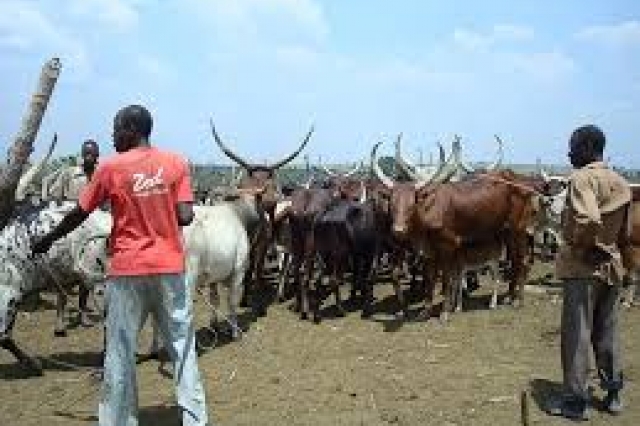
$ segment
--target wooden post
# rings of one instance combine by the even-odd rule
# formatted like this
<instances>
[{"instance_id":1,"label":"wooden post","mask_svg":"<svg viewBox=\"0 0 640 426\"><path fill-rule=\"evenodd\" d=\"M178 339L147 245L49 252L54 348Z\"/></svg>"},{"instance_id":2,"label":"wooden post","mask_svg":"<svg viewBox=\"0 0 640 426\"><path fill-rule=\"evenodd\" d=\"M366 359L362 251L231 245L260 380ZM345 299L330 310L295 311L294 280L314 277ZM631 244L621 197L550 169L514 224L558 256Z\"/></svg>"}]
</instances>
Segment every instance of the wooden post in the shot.
<instances>
[{"instance_id":1,"label":"wooden post","mask_svg":"<svg viewBox=\"0 0 640 426\"><path fill-rule=\"evenodd\" d=\"M61 64L59 58L53 58L45 63L41 72L37 88L30 101L29 108L22 121L21 127L8 153L7 163L0 172L0 231L4 228L9 221L15 205L15 194L19 181L30 155L33 150L33 146L45 112L61 70Z\"/></svg>"}]
</instances>

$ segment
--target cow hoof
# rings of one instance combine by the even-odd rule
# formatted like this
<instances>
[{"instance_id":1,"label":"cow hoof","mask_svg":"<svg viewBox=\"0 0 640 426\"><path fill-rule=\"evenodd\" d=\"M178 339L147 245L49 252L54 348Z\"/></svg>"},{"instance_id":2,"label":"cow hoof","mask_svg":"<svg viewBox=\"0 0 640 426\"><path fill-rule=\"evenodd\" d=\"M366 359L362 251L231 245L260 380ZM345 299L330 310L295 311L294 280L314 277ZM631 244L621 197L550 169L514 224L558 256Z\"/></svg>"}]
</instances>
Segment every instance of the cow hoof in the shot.
<instances>
[{"instance_id":1,"label":"cow hoof","mask_svg":"<svg viewBox=\"0 0 640 426\"><path fill-rule=\"evenodd\" d=\"M64 329L58 329L54 330L54 336L57 337L66 337L67 335L67 331Z\"/></svg>"},{"instance_id":2,"label":"cow hoof","mask_svg":"<svg viewBox=\"0 0 640 426\"><path fill-rule=\"evenodd\" d=\"M91 322L86 315L81 315L78 320L78 323L81 327L88 328L93 326L92 322Z\"/></svg>"},{"instance_id":3,"label":"cow hoof","mask_svg":"<svg viewBox=\"0 0 640 426\"><path fill-rule=\"evenodd\" d=\"M415 319L419 321L425 321L429 319L430 317L429 311L427 309L423 309L419 311L416 316ZM405 318L408 318L408 316L406 312L405 314Z\"/></svg>"},{"instance_id":4,"label":"cow hoof","mask_svg":"<svg viewBox=\"0 0 640 426\"><path fill-rule=\"evenodd\" d=\"M316 324L320 324L322 319L321 318L320 316L316 315L314 315L313 322Z\"/></svg>"},{"instance_id":5,"label":"cow hoof","mask_svg":"<svg viewBox=\"0 0 640 426\"><path fill-rule=\"evenodd\" d=\"M288 310L293 311L291 312L296 312L296 313L300 312L300 307L299 303L294 302L288 306Z\"/></svg>"},{"instance_id":6,"label":"cow hoof","mask_svg":"<svg viewBox=\"0 0 640 426\"><path fill-rule=\"evenodd\" d=\"M449 313L445 311L446 312L442 312L439 316L439 320L442 325L446 325L448 323L449 319Z\"/></svg>"},{"instance_id":7,"label":"cow hoof","mask_svg":"<svg viewBox=\"0 0 640 426\"><path fill-rule=\"evenodd\" d=\"M523 307L523 304L521 300L516 298L517 299L513 299L511 304L513 308L519 308Z\"/></svg>"},{"instance_id":8,"label":"cow hoof","mask_svg":"<svg viewBox=\"0 0 640 426\"><path fill-rule=\"evenodd\" d=\"M305 312L301 312L300 315L300 319L304 321L308 320L308 314Z\"/></svg>"},{"instance_id":9,"label":"cow hoof","mask_svg":"<svg viewBox=\"0 0 640 426\"><path fill-rule=\"evenodd\" d=\"M23 368L37 376L43 376L44 372L43 367L41 362L35 358L27 357L20 362L20 364Z\"/></svg>"},{"instance_id":10,"label":"cow hoof","mask_svg":"<svg viewBox=\"0 0 640 426\"><path fill-rule=\"evenodd\" d=\"M361 318L363 319L367 319L371 317L372 315L372 310L370 309L364 308L361 314Z\"/></svg>"},{"instance_id":11,"label":"cow hoof","mask_svg":"<svg viewBox=\"0 0 640 426\"><path fill-rule=\"evenodd\" d=\"M346 313L344 309L343 308L339 308L337 311L336 316L340 318L342 318L346 316Z\"/></svg>"}]
</instances>

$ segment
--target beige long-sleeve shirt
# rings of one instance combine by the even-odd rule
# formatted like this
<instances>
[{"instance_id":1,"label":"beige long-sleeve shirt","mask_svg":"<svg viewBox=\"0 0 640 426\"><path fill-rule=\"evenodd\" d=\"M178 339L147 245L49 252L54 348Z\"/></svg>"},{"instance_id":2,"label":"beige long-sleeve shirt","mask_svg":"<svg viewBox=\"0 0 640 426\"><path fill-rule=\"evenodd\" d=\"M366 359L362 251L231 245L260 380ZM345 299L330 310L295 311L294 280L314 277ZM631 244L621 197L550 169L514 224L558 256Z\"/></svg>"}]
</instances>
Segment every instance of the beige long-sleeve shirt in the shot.
<instances>
[{"instance_id":1,"label":"beige long-sleeve shirt","mask_svg":"<svg viewBox=\"0 0 640 426\"><path fill-rule=\"evenodd\" d=\"M80 193L84 187L88 183L88 179L83 170L80 166L70 166L62 171L52 186L50 194L52 198L57 199L72 200L74 201L79 199Z\"/></svg>"},{"instance_id":2,"label":"beige long-sleeve shirt","mask_svg":"<svg viewBox=\"0 0 640 426\"><path fill-rule=\"evenodd\" d=\"M576 278L598 278L612 284L619 284L625 274L620 251L620 242L630 234L630 224L628 211L631 200L631 190L626 180L601 162L594 162L574 171L569 178L569 188L565 205L562 215L561 230L564 244L561 248L556 263L556 274L559 279ZM586 258L587 252L595 246L609 254L608 260L598 264L590 263Z\"/></svg>"}]
</instances>

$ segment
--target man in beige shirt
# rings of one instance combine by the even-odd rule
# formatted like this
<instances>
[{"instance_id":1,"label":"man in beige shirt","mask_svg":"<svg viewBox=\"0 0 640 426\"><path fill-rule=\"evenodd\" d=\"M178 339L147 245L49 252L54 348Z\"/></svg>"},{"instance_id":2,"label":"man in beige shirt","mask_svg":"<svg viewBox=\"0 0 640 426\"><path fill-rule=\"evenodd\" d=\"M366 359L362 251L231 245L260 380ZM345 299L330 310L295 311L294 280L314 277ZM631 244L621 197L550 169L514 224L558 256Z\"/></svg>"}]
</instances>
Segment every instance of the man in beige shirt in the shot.
<instances>
[{"instance_id":1,"label":"man in beige shirt","mask_svg":"<svg viewBox=\"0 0 640 426\"><path fill-rule=\"evenodd\" d=\"M621 258L621 248L629 241L630 227L628 211L631 200L631 192L628 183L602 161L605 144L605 135L598 127L590 125L577 128L570 138L568 155L574 170L570 176L566 202L562 215L561 231L563 243L556 262L556 274L563 282L563 302L561 324L561 351L564 391L563 398L549 407L551 413L577 420L588 420L590 398L587 385L589 362L589 349L593 349L602 389L607 392L603 402L605 409L613 414L620 414L623 409L619 394L623 384L618 324L619 304L619 294L625 270Z\"/></svg>"},{"instance_id":2,"label":"man in beige shirt","mask_svg":"<svg viewBox=\"0 0 640 426\"><path fill-rule=\"evenodd\" d=\"M81 164L68 167L62 170L56 178L49 193L42 195L57 201L77 201L82 190L90 180L97 166L99 155L99 147L95 140L87 139L82 143L81 150ZM92 291L80 282L78 300L79 310L79 321L81 325L91 325L87 315L91 312L88 306L88 299ZM56 330L56 335L63 335L66 333L62 330Z\"/></svg>"},{"instance_id":3,"label":"man in beige shirt","mask_svg":"<svg viewBox=\"0 0 640 426\"><path fill-rule=\"evenodd\" d=\"M50 191L50 197L56 200L77 201L81 191L91 178L96 168L99 156L99 148L97 143L93 139L89 139L83 142L81 149L81 164L68 167L61 171Z\"/></svg>"}]
</instances>

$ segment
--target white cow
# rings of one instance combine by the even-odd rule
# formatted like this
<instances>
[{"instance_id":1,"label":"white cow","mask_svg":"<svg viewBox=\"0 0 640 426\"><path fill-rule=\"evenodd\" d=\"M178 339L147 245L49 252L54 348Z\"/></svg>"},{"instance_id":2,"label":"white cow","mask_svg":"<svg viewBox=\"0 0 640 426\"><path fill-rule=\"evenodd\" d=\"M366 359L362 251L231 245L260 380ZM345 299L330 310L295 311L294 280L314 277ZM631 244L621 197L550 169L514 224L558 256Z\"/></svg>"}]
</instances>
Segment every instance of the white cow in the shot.
<instances>
[{"instance_id":1,"label":"white cow","mask_svg":"<svg viewBox=\"0 0 640 426\"><path fill-rule=\"evenodd\" d=\"M192 223L183 229L183 233L186 252L186 271L188 284L194 289L208 286L211 309L210 327L215 330L219 329L222 323L227 322L231 329L231 334L234 339L240 338L240 330L237 319L237 311L243 291L243 281L249 265L250 244L247 230L253 227L257 213L255 196L264 190L236 190L234 195L228 196L228 201L222 201L212 205L194 206L195 217ZM160 336L154 323L153 337L149 356L154 357L161 348ZM226 286L228 291L227 304L227 315L220 310L220 285Z\"/></svg>"},{"instance_id":2,"label":"white cow","mask_svg":"<svg viewBox=\"0 0 640 426\"><path fill-rule=\"evenodd\" d=\"M27 294L41 291L54 285L54 289L59 293L56 330L63 330L63 313L66 300L64 296L69 289L69 284L80 282L89 285L104 281L106 262L106 244L111 226L111 218L109 214L102 211L93 212L81 226L54 244L47 254L34 257L31 252L31 242L34 237L48 232L74 207L76 203L66 203L60 206L50 207L42 205L23 211L8 224L0 233L0 346L9 350L21 361L39 371L37 363L18 348L11 336L19 304Z\"/></svg>"},{"instance_id":3,"label":"white cow","mask_svg":"<svg viewBox=\"0 0 640 426\"><path fill-rule=\"evenodd\" d=\"M238 337L237 310L243 290L243 280L249 264L249 254L250 248L248 235L237 209L246 201L239 199L233 202L227 201L209 206L194 206L195 218L191 225L184 228L183 232L187 257L187 275L189 283L198 287L205 285L209 286L209 300L213 309L211 315L210 326L217 328L223 319L222 314L219 310L219 284L225 285L228 291L228 317L233 338Z\"/></svg>"}]
</instances>

